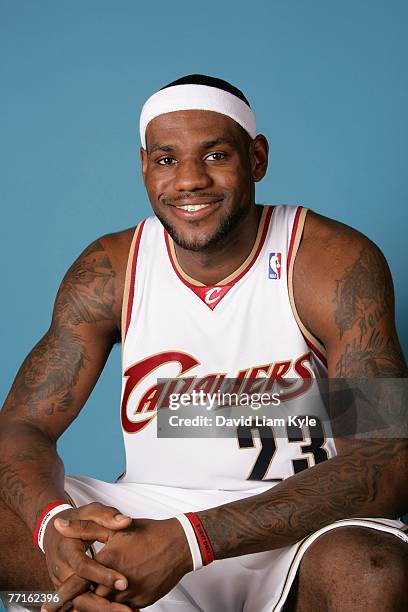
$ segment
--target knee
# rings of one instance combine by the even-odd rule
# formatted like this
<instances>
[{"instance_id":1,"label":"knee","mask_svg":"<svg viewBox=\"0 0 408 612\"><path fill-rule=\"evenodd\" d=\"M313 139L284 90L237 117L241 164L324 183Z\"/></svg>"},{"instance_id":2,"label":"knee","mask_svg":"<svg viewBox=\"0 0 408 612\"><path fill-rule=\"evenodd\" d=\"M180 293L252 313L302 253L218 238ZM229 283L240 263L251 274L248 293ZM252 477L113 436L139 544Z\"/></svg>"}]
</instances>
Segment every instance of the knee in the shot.
<instances>
[{"instance_id":1,"label":"knee","mask_svg":"<svg viewBox=\"0 0 408 612\"><path fill-rule=\"evenodd\" d=\"M312 581L327 594L338 587L344 589L361 591L364 587L372 593L378 589L389 590L395 594L400 593L406 593L406 589L408 577L408 547L403 541L393 535L361 527L341 527L327 533L316 540L305 554L301 564L300 577L309 582Z\"/></svg>"}]
</instances>

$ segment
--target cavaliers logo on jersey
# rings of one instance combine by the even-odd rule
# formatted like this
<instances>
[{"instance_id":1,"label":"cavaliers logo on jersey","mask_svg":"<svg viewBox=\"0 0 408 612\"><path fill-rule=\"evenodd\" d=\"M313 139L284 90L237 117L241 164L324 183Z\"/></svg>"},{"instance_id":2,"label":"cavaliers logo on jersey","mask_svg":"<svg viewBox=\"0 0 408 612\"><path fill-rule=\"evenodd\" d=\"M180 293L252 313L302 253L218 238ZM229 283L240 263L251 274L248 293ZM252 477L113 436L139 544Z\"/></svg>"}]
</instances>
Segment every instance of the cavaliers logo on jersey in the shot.
<instances>
[{"instance_id":1,"label":"cavaliers logo on jersey","mask_svg":"<svg viewBox=\"0 0 408 612\"><path fill-rule=\"evenodd\" d=\"M306 353L294 360L284 360L260 366L256 366L241 370L237 373L214 373L199 376L195 375L185 376L189 371L201 365L199 361L189 354L179 351L166 351L146 358L127 368L124 373L125 384L121 408L121 417L123 429L128 433L135 433L143 429L157 416L157 406L160 394L159 386L157 382L159 378L173 378L183 381L183 388L178 391L184 393L203 390L207 393L214 393L219 389L226 377L233 378L238 382L236 392L252 393L258 390L256 386L263 385L269 381L269 387L268 391L272 391L274 384L286 377L285 385L287 389L285 395L286 401L303 394L309 389L314 378L310 363L311 357L310 353ZM170 366L173 374L169 375L168 366Z\"/></svg>"}]
</instances>

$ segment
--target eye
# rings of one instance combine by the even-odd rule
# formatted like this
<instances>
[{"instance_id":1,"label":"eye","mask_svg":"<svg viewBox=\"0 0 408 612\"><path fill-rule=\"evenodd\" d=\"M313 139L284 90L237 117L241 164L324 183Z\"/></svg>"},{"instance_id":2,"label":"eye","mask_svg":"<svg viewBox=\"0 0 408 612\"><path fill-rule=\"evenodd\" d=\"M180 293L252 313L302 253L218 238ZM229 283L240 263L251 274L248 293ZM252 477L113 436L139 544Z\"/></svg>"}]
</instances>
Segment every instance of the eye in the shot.
<instances>
[{"instance_id":1,"label":"eye","mask_svg":"<svg viewBox=\"0 0 408 612\"><path fill-rule=\"evenodd\" d=\"M226 154L219 152L215 152L210 154L204 159L208 159L211 161L220 161L226 158L227 157ZM214 159L209 159L212 158Z\"/></svg>"},{"instance_id":2,"label":"eye","mask_svg":"<svg viewBox=\"0 0 408 612\"><path fill-rule=\"evenodd\" d=\"M161 158L158 160L157 161L158 164L163 166L164 165L174 165L171 163L177 161L173 158L168 156L165 157Z\"/></svg>"}]
</instances>

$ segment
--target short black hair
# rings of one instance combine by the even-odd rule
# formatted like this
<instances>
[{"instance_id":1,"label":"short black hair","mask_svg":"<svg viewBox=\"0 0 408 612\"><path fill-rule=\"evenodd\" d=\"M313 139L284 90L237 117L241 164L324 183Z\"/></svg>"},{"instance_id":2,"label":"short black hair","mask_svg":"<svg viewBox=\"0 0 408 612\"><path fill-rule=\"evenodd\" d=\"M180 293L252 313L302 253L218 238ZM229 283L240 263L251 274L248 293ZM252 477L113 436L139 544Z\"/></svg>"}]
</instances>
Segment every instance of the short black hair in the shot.
<instances>
[{"instance_id":1,"label":"short black hair","mask_svg":"<svg viewBox=\"0 0 408 612\"><path fill-rule=\"evenodd\" d=\"M215 77L199 74L190 74L182 77L162 87L161 90L178 85L191 84L211 86L228 92L234 95L243 101L250 108L249 102L241 90L240 90L225 80Z\"/></svg>"}]
</instances>

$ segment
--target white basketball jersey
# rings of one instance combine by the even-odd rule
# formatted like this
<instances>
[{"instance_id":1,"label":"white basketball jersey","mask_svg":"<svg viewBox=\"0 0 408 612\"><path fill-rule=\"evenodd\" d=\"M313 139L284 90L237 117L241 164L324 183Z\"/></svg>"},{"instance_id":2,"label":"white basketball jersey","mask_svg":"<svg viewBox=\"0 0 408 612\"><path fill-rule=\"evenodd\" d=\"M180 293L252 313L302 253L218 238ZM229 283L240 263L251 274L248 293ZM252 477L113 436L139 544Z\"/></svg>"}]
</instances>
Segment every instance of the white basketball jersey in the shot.
<instances>
[{"instance_id":1,"label":"white basketball jersey","mask_svg":"<svg viewBox=\"0 0 408 612\"><path fill-rule=\"evenodd\" d=\"M185 274L178 264L173 241L155 216L147 219L136 228L129 256L125 287L122 323L123 335L123 374L121 416L126 453L126 471L121 481L158 484L177 487L238 490L271 485L335 454L334 441L326 431L319 439L311 440L310 433L305 427L295 435L274 435L270 427L238 428L235 438L161 438L157 436L157 378L186 378L191 392L197 380L212 381L225 378L301 379L309 380L326 374L324 349L302 325L294 307L292 284L293 263L300 240L307 211L301 207L276 205L263 207L256 241L249 256L235 272L215 286L206 286ZM307 390L299 398L307 403Z\"/></svg>"}]
</instances>

